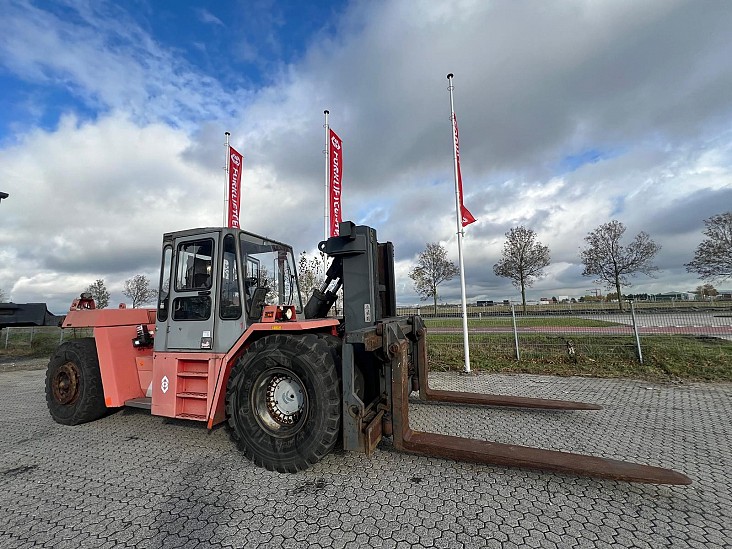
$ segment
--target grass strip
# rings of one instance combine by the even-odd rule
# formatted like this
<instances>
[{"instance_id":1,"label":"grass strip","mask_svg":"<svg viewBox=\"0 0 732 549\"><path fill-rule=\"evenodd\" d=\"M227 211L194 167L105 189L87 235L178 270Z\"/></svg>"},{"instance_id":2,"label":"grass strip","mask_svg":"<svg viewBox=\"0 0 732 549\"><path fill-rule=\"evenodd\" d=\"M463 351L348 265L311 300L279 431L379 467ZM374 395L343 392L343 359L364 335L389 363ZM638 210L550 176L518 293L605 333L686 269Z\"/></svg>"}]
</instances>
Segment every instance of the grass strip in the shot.
<instances>
[{"instance_id":1,"label":"grass strip","mask_svg":"<svg viewBox=\"0 0 732 549\"><path fill-rule=\"evenodd\" d=\"M689 336L644 336L642 340L643 364L638 360L635 339L631 336L576 336L520 335L519 340L520 361L516 359L513 334L475 334L470 337L471 369L499 373L526 373L563 376L574 375L613 378L629 378L653 381L697 381L732 382L732 342L720 339ZM428 357L431 369L461 370L463 366L463 348L461 335L428 334ZM575 353L569 354L568 341L572 343Z\"/></svg>"}]
</instances>

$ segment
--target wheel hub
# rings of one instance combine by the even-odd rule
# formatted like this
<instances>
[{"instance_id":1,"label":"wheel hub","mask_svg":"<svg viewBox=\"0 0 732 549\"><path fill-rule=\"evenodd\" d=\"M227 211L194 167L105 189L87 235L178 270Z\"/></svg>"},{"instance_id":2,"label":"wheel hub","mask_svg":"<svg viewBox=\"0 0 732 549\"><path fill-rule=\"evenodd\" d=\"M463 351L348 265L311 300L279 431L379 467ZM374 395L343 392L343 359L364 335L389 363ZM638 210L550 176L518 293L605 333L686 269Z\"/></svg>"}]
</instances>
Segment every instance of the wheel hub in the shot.
<instances>
[{"instance_id":1,"label":"wheel hub","mask_svg":"<svg viewBox=\"0 0 732 549\"><path fill-rule=\"evenodd\" d=\"M59 404L66 405L71 404L76 401L79 395L79 383L80 375L78 367L73 362L67 362L60 367L55 373L51 381L51 386L53 397Z\"/></svg>"},{"instance_id":2,"label":"wheel hub","mask_svg":"<svg viewBox=\"0 0 732 549\"><path fill-rule=\"evenodd\" d=\"M282 425L292 425L297 422L302 412L304 406L305 400L302 387L296 380L283 374L276 374L270 381L267 391L267 407L269 412L273 419Z\"/></svg>"}]
</instances>

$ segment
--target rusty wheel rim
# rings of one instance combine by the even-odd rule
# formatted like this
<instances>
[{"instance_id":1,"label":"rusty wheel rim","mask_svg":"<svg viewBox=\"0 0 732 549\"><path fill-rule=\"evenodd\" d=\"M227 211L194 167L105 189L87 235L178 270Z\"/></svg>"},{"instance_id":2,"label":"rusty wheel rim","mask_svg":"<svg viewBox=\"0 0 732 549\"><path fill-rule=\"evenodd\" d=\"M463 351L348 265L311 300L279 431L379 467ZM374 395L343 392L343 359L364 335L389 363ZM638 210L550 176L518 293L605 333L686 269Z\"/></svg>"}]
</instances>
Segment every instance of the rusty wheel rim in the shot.
<instances>
[{"instance_id":1,"label":"rusty wheel rim","mask_svg":"<svg viewBox=\"0 0 732 549\"><path fill-rule=\"evenodd\" d=\"M51 383L51 387L54 399L60 404L65 405L73 404L78 399L79 393L79 387L80 373L78 367L72 362L67 362L60 367L54 374Z\"/></svg>"}]
</instances>

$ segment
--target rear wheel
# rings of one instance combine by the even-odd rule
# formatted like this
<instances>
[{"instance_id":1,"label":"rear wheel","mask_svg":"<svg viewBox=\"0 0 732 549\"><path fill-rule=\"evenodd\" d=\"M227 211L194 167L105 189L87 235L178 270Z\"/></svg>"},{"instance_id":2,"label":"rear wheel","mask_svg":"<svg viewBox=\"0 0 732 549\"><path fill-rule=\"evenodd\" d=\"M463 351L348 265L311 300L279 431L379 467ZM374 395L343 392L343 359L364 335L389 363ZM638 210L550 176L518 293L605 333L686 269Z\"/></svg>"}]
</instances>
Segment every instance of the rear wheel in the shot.
<instances>
[{"instance_id":1,"label":"rear wheel","mask_svg":"<svg viewBox=\"0 0 732 549\"><path fill-rule=\"evenodd\" d=\"M93 338L84 338L63 343L56 351L48 364L46 376L46 400L51 415L56 422L67 425L75 425L97 419L106 414L106 409L96 346Z\"/></svg>"},{"instance_id":2,"label":"rear wheel","mask_svg":"<svg viewBox=\"0 0 732 549\"><path fill-rule=\"evenodd\" d=\"M258 340L245 352L232 369L227 387L226 408L229 432L241 451L259 466L282 472L295 472L303 470L316 463L333 449L339 436L341 407L340 385L332 350L325 341L312 334L302 335L274 335Z\"/></svg>"}]
</instances>

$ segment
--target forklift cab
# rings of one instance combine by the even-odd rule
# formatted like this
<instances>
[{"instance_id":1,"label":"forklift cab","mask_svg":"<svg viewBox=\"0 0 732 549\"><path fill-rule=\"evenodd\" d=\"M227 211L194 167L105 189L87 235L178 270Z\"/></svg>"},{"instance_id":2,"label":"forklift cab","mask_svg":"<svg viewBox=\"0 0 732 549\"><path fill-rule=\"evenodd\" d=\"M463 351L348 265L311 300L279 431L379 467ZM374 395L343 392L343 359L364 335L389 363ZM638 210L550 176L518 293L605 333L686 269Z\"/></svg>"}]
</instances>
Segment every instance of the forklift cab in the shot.
<instances>
[{"instance_id":1,"label":"forklift cab","mask_svg":"<svg viewBox=\"0 0 732 549\"><path fill-rule=\"evenodd\" d=\"M181 350L225 353L251 324L260 321L264 305L294 305L298 313L303 312L293 252L291 246L237 229L225 228L203 228L164 234L156 327L155 351Z\"/></svg>"}]
</instances>

